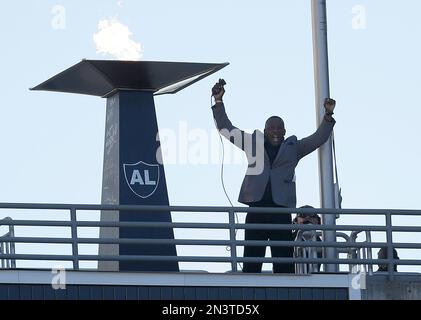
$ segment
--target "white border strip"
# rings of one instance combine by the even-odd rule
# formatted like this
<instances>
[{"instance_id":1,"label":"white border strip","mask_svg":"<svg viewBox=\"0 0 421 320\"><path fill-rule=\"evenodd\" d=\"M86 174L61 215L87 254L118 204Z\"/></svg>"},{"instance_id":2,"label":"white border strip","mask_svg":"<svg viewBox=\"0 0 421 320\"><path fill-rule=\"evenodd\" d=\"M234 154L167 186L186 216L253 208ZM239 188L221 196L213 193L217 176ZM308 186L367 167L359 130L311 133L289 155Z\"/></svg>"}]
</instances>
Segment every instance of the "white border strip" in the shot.
<instances>
[{"instance_id":1,"label":"white border strip","mask_svg":"<svg viewBox=\"0 0 421 320\"><path fill-rule=\"evenodd\" d=\"M352 288L352 281L353 275L343 274L288 275L266 274L225 274L203 273L140 273L77 271L66 271L66 284L73 285L113 285L136 286L199 286L222 287L290 287L336 288L349 288L349 294L356 297L356 293ZM49 271L33 270L2 270L0 273L0 284L51 284L52 279L56 275Z\"/></svg>"}]
</instances>

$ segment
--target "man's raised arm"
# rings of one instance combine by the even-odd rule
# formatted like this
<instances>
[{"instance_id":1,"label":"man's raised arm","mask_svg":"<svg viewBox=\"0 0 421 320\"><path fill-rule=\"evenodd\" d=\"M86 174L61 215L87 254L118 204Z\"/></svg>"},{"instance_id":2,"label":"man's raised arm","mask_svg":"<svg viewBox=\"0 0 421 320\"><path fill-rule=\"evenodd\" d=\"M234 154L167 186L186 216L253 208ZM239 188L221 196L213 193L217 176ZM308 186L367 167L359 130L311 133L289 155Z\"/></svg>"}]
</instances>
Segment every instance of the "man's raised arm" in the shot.
<instances>
[{"instance_id":1,"label":"man's raised arm","mask_svg":"<svg viewBox=\"0 0 421 320\"><path fill-rule=\"evenodd\" d=\"M240 149L245 150L245 144L247 140L251 138L251 135L241 130L232 124L228 117L226 113L224 104L222 99L225 93L224 87L218 82L212 89L213 96L215 100L215 104L212 108L214 118L217 127L222 136L223 136Z\"/></svg>"},{"instance_id":2,"label":"man's raised arm","mask_svg":"<svg viewBox=\"0 0 421 320\"><path fill-rule=\"evenodd\" d=\"M325 115L323 120L316 132L309 136L298 141L298 159L300 159L317 149L327 141L331 133L336 122L334 118L332 117L334 109L336 105L336 101L332 99L327 98L324 103L325 111Z\"/></svg>"}]
</instances>

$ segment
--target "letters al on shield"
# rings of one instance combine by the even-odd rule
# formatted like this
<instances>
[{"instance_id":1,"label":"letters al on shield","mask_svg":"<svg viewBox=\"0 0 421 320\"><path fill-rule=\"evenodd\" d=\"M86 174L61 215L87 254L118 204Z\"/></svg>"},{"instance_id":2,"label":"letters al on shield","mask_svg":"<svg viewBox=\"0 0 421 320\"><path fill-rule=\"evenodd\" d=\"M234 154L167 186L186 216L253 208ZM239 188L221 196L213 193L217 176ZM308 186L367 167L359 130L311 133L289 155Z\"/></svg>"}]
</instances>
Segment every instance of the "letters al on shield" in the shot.
<instances>
[{"instance_id":1,"label":"letters al on shield","mask_svg":"<svg viewBox=\"0 0 421 320\"><path fill-rule=\"evenodd\" d=\"M131 164L123 164L125 178L127 185L132 191L135 194L139 197L144 199L149 197L153 195L157 188L159 184L159 173L160 169L158 164L149 164L142 161L137 162L139 163ZM139 183L131 184L132 180L133 174L136 169L141 175L141 179L143 179L143 184ZM153 185L148 185L145 180L145 176L144 173L148 173L147 174L146 178L151 180L156 183Z\"/></svg>"}]
</instances>

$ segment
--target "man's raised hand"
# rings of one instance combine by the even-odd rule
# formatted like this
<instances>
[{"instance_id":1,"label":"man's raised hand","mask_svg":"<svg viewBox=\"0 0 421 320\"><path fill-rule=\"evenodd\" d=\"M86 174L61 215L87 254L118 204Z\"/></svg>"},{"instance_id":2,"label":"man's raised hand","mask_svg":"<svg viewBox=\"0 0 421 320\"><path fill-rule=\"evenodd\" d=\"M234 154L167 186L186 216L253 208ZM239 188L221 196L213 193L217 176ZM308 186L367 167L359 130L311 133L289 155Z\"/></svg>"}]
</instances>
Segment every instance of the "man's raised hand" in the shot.
<instances>
[{"instance_id":1,"label":"man's raised hand","mask_svg":"<svg viewBox=\"0 0 421 320\"><path fill-rule=\"evenodd\" d=\"M333 114L334 108L335 110L336 102L335 100L330 98L326 98L324 102L324 107L327 114Z\"/></svg>"},{"instance_id":2,"label":"man's raised hand","mask_svg":"<svg viewBox=\"0 0 421 320\"><path fill-rule=\"evenodd\" d=\"M225 93L224 85L223 87L220 83L221 82L219 82L215 84L212 89L212 95L214 98L216 103L217 102L222 102L222 99Z\"/></svg>"}]
</instances>

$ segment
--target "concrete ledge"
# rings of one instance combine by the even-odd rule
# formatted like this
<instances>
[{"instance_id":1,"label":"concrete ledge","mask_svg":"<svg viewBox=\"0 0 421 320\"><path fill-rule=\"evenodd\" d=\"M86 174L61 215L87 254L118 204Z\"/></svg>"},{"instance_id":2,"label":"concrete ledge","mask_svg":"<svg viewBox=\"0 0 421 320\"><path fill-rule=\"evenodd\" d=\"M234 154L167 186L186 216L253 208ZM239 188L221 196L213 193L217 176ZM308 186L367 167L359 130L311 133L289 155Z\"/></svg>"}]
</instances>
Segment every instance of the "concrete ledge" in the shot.
<instances>
[{"instance_id":1,"label":"concrete ledge","mask_svg":"<svg viewBox=\"0 0 421 320\"><path fill-rule=\"evenodd\" d=\"M362 299L365 300L421 300L421 274L413 273L406 273L402 274L396 274L393 281L389 281L387 274L376 274L371 276L367 276L366 283L366 289L361 291Z\"/></svg>"},{"instance_id":2,"label":"concrete ledge","mask_svg":"<svg viewBox=\"0 0 421 320\"><path fill-rule=\"evenodd\" d=\"M152 300L156 299L163 300L169 299L184 300L218 299L225 300L235 299L246 300L348 300L361 300L361 290L352 289L355 275L345 274L316 274L312 275L276 274L247 274L237 273L215 274L203 272L180 272L176 273L156 272L132 272L68 271L60 275L59 283L66 285L64 290L54 290L58 275L48 270L0 270L0 300L16 299L20 300L33 299L37 300L60 299L111 299L124 300L129 299Z\"/></svg>"},{"instance_id":3,"label":"concrete ledge","mask_svg":"<svg viewBox=\"0 0 421 320\"><path fill-rule=\"evenodd\" d=\"M234 274L206 273L165 273L143 272L136 273L120 272L80 271L66 271L66 284L89 285L114 285L137 286L141 285L154 286L200 286L221 287L225 286L236 287L301 287L324 288L328 287L335 288L348 288L350 284L350 275L346 274L287 275L269 274L244 274L240 273ZM55 274L47 270L0 270L0 284L50 284Z\"/></svg>"}]
</instances>

